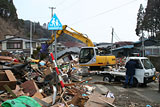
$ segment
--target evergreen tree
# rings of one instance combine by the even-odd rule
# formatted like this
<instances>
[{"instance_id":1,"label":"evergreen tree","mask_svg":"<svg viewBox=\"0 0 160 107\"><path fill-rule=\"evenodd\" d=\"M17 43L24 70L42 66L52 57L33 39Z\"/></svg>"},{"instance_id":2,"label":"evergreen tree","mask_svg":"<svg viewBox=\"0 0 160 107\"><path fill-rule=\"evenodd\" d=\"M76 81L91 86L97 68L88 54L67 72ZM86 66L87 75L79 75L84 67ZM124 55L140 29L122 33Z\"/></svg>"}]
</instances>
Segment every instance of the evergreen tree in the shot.
<instances>
[{"instance_id":1,"label":"evergreen tree","mask_svg":"<svg viewBox=\"0 0 160 107\"><path fill-rule=\"evenodd\" d=\"M142 15L144 15L142 21L141 20L141 18L139 15L137 18L137 24L136 33L137 35L141 33L140 32L142 29L146 31L147 31L150 36L156 36L160 30L160 0L148 0L146 9L145 10L145 14ZM141 14L139 11L138 16L139 14L139 13ZM141 9L138 10L141 11ZM141 21L142 22L138 22L140 21Z\"/></svg>"},{"instance_id":2,"label":"evergreen tree","mask_svg":"<svg viewBox=\"0 0 160 107\"><path fill-rule=\"evenodd\" d=\"M140 7L138 11L137 18L137 26L135 31L136 31L137 36L139 36L140 32L141 34L143 29L142 23L144 16L144 9L142 4L140 4Z\"/></svg>"}]
</instances>

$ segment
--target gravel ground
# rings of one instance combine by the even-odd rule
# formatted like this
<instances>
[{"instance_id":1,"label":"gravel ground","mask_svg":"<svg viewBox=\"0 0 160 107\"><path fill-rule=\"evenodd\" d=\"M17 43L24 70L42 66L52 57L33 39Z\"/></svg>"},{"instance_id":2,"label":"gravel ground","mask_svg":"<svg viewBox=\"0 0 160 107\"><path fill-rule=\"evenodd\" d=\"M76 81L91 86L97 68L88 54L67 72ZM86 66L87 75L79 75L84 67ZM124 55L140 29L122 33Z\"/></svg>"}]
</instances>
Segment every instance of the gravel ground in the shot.
<instances>
[{"instance_id":1,"label":"gravel ground","mask_svg":"<svg viewBox=\"0 0 160 107\"><path fill-rule=\"evenodd\" d=\"M103 85L101 83L101 87L98 87L100 85L92 84L92 85L97 87L97 88L101 88L101 89L97 89L97 91L102 90L102 86L105 88L109 89L114 95L115 96L115 100L113 104L117 107L146 107L146 105L150 105L152 107L160 107L160 93L158 93L158 83L156 82L154 83L153 83L146 87L140 87L130 88L124 89L122 83L119 83L119 84L115 86L116 85ZM93 78L92 82L97 82L101 81L102 83L103 78L102 76L98 76L92 75L93 76L89 76ZM84 77L87 78L89 77ZM116 86L116 90L115 88Z\"/></svg>"}]
</instances>

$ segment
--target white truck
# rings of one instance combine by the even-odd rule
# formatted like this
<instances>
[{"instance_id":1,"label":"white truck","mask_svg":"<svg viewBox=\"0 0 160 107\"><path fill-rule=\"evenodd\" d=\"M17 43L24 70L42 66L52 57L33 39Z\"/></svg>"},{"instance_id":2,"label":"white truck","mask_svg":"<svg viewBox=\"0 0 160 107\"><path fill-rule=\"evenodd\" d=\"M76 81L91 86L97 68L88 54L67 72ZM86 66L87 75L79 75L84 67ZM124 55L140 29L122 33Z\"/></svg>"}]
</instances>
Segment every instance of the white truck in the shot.
<instances>
[{"instance_id":1,"label":"white truck","mask_svg":"<svg viewBox=\"0 0 160 107\"><path fill-rule=\"evenodd\" d=\"M149 60L147 57L128 57L126 60L126 62L130 60L130 59L134 60L137 64L138 66L137 65L133 81L133 85L136 86L139 84L142 84L147 85L147 83L149 83L153 81L155 81L156 77L155 75L156 71L155 67L153 65ZM112 71L107 71L103 72L104 77L103 80L104 81L109 81L107 82L116 81L120 81L124 82L126 74L125 70L121 71L116 70Z\"/></svg>"}]
</instances>

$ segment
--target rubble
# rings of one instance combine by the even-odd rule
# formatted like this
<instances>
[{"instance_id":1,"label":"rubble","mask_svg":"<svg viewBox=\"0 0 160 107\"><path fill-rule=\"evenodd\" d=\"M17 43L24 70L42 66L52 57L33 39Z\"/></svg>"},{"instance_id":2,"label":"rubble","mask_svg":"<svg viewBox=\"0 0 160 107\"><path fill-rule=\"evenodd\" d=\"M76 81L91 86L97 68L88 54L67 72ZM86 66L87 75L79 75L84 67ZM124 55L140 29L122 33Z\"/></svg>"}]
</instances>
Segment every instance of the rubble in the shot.
<instances>
[{"instance_id":1,"label":"rubble","mask_svg":"<svg viewBox=\"0 0 160 107\"><path fill-rule=\"evenodd\" d=\"M68 62L58 61L59 65L52 59L52 61L51 62L49 58L42 60L35 60L31 58L27 58L24 56L22 56L18 58L13 56L11 57L6 57L0 56L0 62L5 62L4 64L1 63L0 78L0 103L2 107L9 107L9 105L19 106L20 105L26 107L61 107L98 107L104 107L107 105L113 106L114 107L113 103L115 98L110 98L104 95L98 94L100 93L95 92L95 87L91 85L90 85L89 81L93 79L92 78L88 78L84 80L82 76L79 75L79 72L81 69L78 64L77 57L76 60L72 59ZM11 63L10 64L6 64L7 61L7 63ZM12 62L18 62L16 63L12 64L14 63ZM98 95L98 100L97 98ZM26 101L28 100L29 102Z\"/></svg>"}]
</instances>

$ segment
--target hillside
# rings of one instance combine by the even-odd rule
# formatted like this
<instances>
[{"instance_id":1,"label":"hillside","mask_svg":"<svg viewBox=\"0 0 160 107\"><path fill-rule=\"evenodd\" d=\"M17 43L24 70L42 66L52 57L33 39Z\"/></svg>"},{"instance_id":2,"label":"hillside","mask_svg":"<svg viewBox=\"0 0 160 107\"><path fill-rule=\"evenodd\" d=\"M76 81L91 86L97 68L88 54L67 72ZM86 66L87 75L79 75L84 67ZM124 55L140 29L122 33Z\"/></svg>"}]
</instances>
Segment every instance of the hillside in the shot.
<instances>
[{"instance_id":1,"label":"hillside","mask_svg":"<svg viewBox=\"0 0 160 107\"><path fill-rule=\"evenodd\" d=\"M0 0L0 40L5 39L5 36L8 35L13 35L23 37L30 37L30 25L31 21L29 20L18 19L18 16L16 12L16 8L13 3L13 0ZM42 27L39 23L40 22L32 22L32 28L33 36L31 36L35 39L44 38L51 38L51 31L48 30ZM58 38L57 41L58 42L78 42L82 43L80 41L66 34L64 34Z\"/></svg>"},{"instance_id":2,"label":"hillside","mask_svg":"<svg viewBox=\"0 0 160 107\"><path fill-rule=\"evenodd\" d=\"M17 34L21 35L23 31L24 30L20 29L19 24L20 26L19 21L17 15L15 6L14 5L12 0L0 0L0 39L4 39L4 36L7 35L17 35Z\"/></svg>"},{"instance_id":3,"label":"hillside","mask_svg":"<svg viewBox=\"0 0 160 107\"><path fill-rule=\"evenodd\" d=\"M30 21L28 20L18 19L17 12L16 14L16 9L13 3L13 0L0 0L0 40L4 39L5 37L5 35L12 35L24 37L29 37L30 33ZM49 37L51 36L51 32L46 29L42 28L39 23L34 23L32 28L33 28L33 38L37 39L38 38L45 37Z\"/></svg>"},{"instance_id":4,"label":"hillside","mask_svg":"<svg viewBox=\"0 0 160 107\"><path fill-rule=\"evenodd\" d=\"M19 30L12 25L12 23L9 23L2 18L0 16L0 40L4 39L5 35L15 35L19 34L20 35L21 34Z\"/></svg>"}]
</instances>

